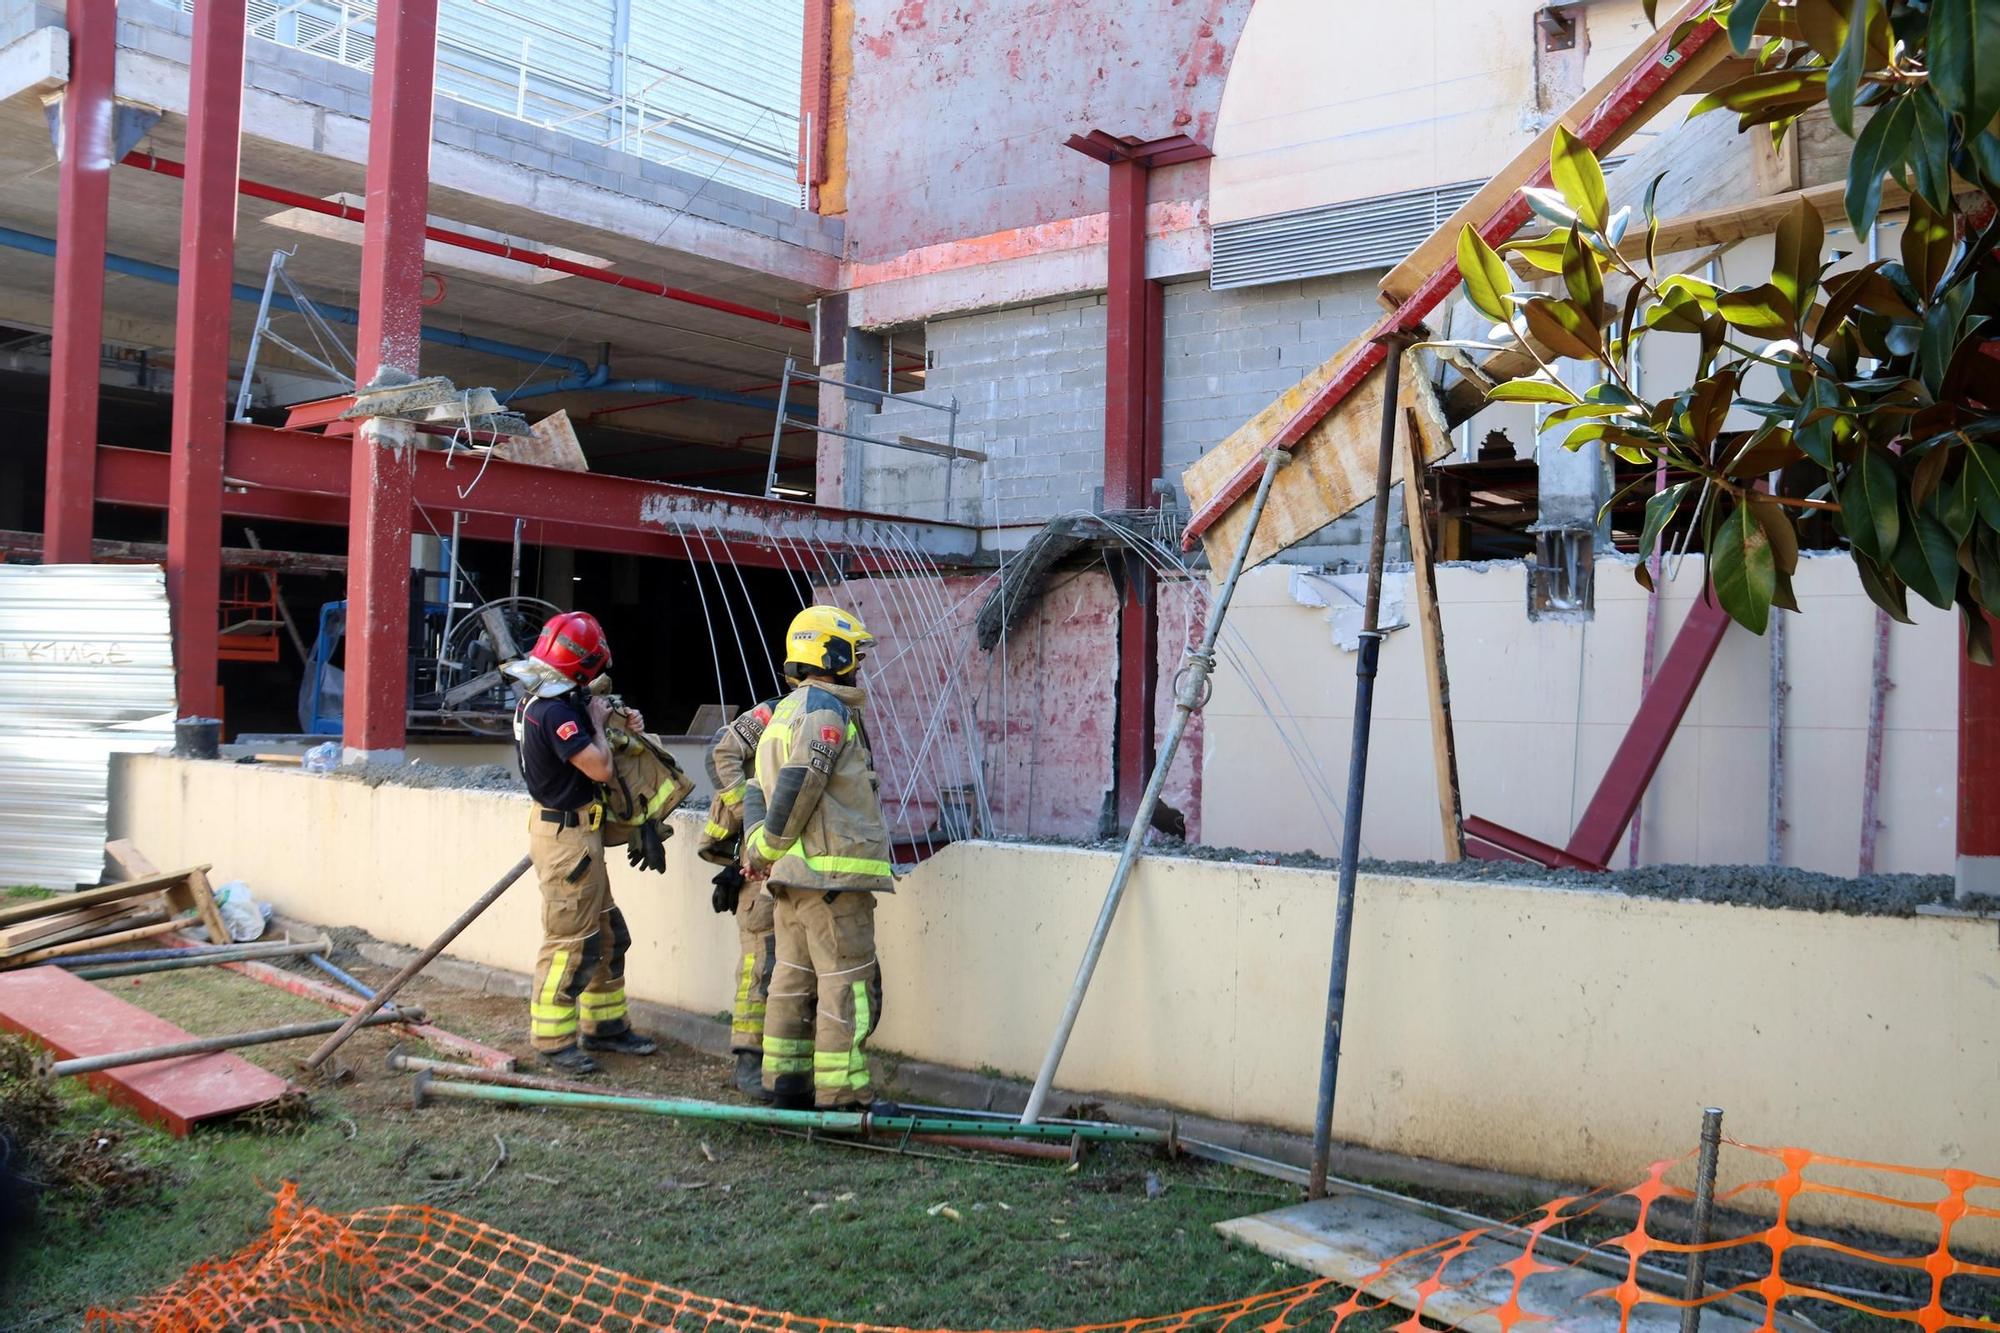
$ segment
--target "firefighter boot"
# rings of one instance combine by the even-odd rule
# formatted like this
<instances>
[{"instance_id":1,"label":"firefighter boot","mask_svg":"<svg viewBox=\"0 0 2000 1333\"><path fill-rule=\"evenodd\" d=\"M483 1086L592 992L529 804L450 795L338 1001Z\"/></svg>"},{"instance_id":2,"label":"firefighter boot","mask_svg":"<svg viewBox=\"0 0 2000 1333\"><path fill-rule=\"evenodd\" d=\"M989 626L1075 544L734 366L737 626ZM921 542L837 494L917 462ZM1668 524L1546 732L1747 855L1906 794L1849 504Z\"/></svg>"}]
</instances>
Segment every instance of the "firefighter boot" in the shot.
<instances>
[{"instance_id":1,"label":"firefighter boot","mask_svg":"<svg viewBox=\"0 0 2000 1333\"><path fill-rule=\"evenodd\" d=\"M734 1057L733 1083L737 1090L753 1101L768 1104L773 1100L772 1094L764 1089L762 1081L762 1054L758 1051L736 1051Z\"/></svg>"},{"instance_id":2,"label":"firefighter boot","mask_svg":"<svg viewBox=\"0 0 2000 1333\"><path fill-rule=\"evenodd\" d=\"M601 1067L578 1047L574 1045L553 1051L541 1051L537 1053L539 1063L561 1075L573 1078L581 1078L599 1073Z\"/></svg>"}]
</instances>

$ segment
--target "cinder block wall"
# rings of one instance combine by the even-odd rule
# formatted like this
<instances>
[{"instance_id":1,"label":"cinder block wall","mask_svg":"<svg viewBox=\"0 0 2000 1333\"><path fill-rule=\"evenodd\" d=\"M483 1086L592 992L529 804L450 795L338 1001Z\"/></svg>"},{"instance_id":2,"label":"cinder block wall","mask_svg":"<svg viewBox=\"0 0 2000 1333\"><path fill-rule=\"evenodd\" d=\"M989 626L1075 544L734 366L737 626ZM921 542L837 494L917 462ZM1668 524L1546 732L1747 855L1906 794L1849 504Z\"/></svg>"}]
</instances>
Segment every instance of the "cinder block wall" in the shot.
<instances>
[{"instance_id":1,"label":"cinder block wall","mask_svg":"<svg viewBox=\"0 0 2000 1333\"><path fill-rule=\"evenodd\" d=\"M951 477L951 517L982 525L1038 523L1064 511L1093 509L1102 483L1105 386L1106 306L1100 293L940 319L926 325L927 397L960 400L959 443L988 454L986 464L957 463ZM1367 327L1376 316L1374 272L1212 292L1205 277L1168 285L1164 299L1162 447L1164 477L1178 486L1180 472ZM936 517L944 513L946 465L934 458L886 447L861 446L859 506ZM861 413L856 428L884 439L903 433L941 439L938 415L919 407L890 403L877 413ZM1366 528L1351 515L1345 526L1361 533Z\"/></svg>"}]
</instances>

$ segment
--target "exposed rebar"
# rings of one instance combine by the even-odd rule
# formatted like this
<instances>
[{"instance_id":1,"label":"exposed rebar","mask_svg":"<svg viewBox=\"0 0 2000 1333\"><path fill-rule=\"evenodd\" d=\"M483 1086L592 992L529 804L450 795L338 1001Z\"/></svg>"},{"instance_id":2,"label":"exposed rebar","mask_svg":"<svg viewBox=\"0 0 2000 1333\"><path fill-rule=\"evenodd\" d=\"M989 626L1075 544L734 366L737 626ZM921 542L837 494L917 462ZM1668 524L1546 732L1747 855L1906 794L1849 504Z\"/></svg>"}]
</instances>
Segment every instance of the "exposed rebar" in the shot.
<instances>
[{"instance_id":1,"label":"exposed rebar","mask_svg":"<svg viewBox=\"0 0 2000 1333\"><path fill-rule=\"evenodd\" d=\"M1722 1109L1710 1107L1703 1112L1689 1243L1696 1248L1708 1245L1712 1217L1723 1113ZM1695 1248L1689 1252L1683 1300L1689 1303L1681 1310L1680 1333L1698 1333L1702 1312L1701 1300L1705 1289L1706 1250Z\"/></svg>"}]
</instances>

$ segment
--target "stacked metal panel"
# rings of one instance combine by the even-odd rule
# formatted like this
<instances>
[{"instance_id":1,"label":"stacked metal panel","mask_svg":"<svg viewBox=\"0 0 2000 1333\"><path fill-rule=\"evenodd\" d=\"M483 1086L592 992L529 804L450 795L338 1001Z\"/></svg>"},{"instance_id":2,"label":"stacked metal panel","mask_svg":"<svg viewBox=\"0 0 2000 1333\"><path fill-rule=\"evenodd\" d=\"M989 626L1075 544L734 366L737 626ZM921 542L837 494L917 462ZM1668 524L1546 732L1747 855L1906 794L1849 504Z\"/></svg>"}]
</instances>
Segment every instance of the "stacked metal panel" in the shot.
<instances>
[{"instance_id":1,"label":"stacked metal panel","mask_svg":"<svg viewBox=\"0 0 2000 1333\"><path fill-rule=\"evenodd\" d=\"M171 628L163 571L150 565L0 566L0 885L30 885L61 889L98 882L103 868L111 755L156 749L171 742L174 688Z\"/></svg>"}]
</instances>

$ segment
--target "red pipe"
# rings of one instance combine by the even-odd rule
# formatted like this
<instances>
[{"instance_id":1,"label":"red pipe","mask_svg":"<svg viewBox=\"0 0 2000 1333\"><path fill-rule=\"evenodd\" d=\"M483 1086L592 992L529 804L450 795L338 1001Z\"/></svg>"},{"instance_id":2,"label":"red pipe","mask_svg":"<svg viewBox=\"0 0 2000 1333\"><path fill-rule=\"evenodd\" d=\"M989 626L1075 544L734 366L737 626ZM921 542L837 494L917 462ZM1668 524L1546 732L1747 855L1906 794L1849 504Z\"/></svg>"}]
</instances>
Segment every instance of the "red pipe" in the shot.
<instances>
[{"instance_id":1,"label":"red pipe","mask_svg":"<svg viewBox=\"0 0 2000 1333\"><path fill-rule=\"evenodd\" d=\"M1461 276L1454 258L1433 271L1413 293L1373 327L1364 342L1311 397L1194 512L1183 533L1183 546L1191 550L1200 537L1255 485L1262 471L1265 448L1292 449L1386 359L1385 336L1419 329L1424 318L1456 288ZM1650 98L1680 70L1684 63L1716 39L1722 30L1716 22L1699 22L1678 46L1671 45L1673 28L1662 27L1648 56L1582 124L1575 136L1595 151L1644 109ZM1519 188L1476 231L1490 244L1497 244L1527 221L1531 210ZM1523 187L1550 185L1550 167L1545 162Z\"/></svg>"},{"instance_id":2,"label":"red pipe","mask_svg":"<svg viewBox=\"0 0 2000 1333\"><path fill-rule=\"evenodd\" d=\"M603 416L692 401L690 395L678 395L632 403L619 404L594 410L584 418L587 423ZM768 382L731 389L732 393L747 393L765 391L781 387L780 382Z\"/></svg>"},{"instance_id":3,"label":"red pipe","mask_svg":"<svg viewBox=\"0 0 2000 1333\"><path fill-rule=\"evenodd\" d=\"M447 228L425 225L425 237L440 243L728 314L806 333L812 328L808 322L726 300L571 261L542 252L485 239ZM354 222L364 222L367 210L272 185L245 179L238 182L241 194ZM183 164L153 154L133 152L123 158L121 164L177 178L185 174Z\"/></svg>"}]
</instances>

